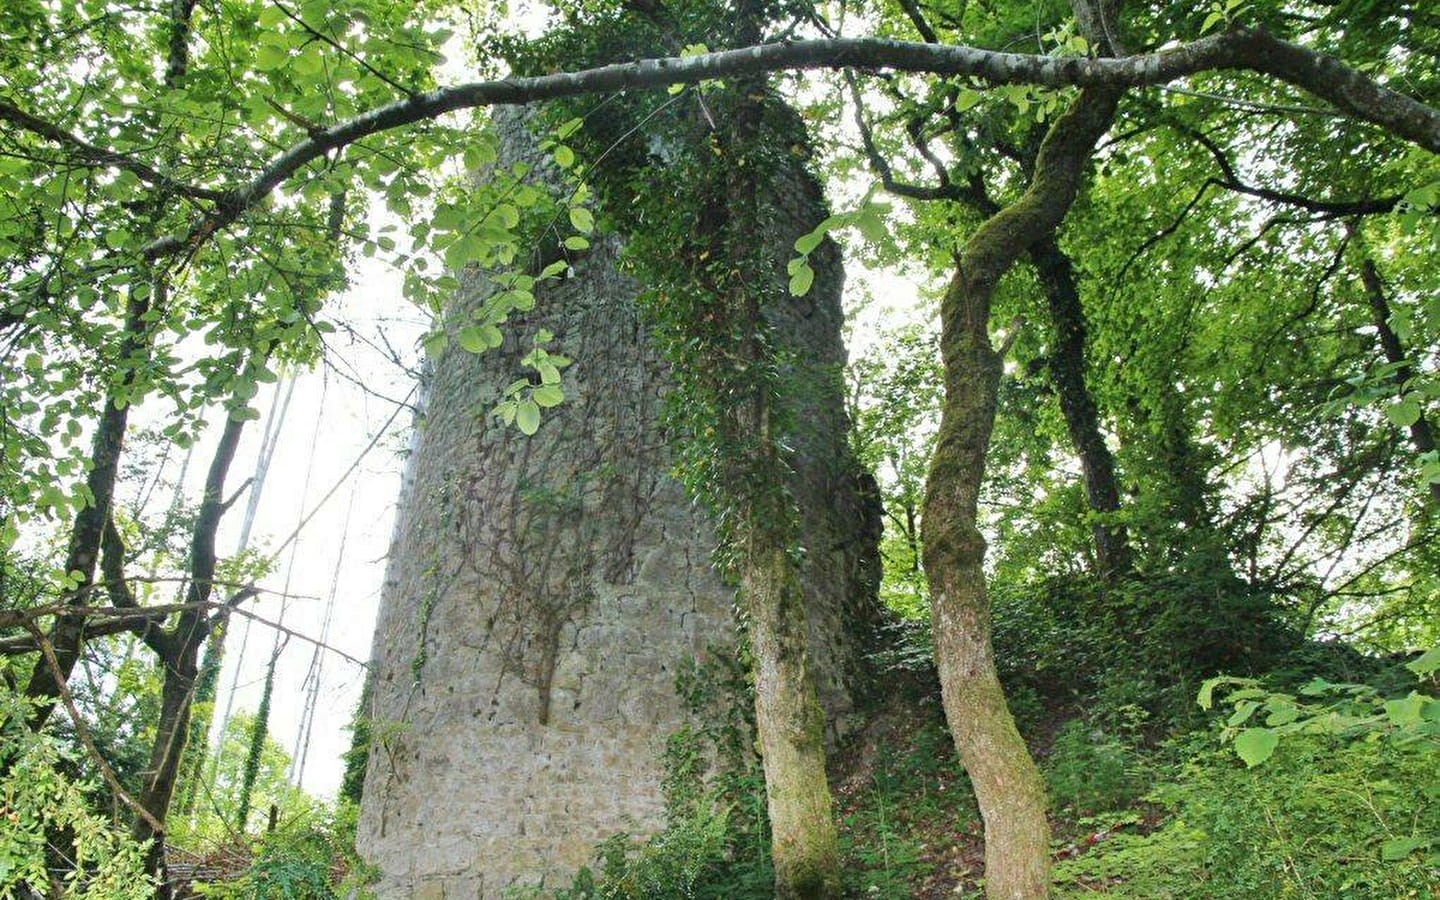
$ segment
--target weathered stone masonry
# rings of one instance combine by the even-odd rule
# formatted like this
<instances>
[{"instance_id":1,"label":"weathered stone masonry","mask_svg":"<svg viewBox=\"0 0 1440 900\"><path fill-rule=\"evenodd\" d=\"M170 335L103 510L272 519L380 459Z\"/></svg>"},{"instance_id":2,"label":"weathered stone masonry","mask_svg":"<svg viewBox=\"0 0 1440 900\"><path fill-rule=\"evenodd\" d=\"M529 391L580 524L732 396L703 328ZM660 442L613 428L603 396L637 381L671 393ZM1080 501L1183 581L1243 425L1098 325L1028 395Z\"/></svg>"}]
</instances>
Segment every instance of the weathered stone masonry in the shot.
<instances>
[{"instance_id":1,"label":"weathered stone masonry","mask_svg":"<svg viewBox=\"0 0 1440 900\"><path fill-rule=\"evenodd\" d=\"M375 742L370 754L358 842L364 854L382 869L382 898L490 898L514 882L561 884L590 857L594 843L621 829L644 832L662 821L660 752L684 717L673 686L678 665L713 645L733 643L732 590L721 584L709 562L714 540L703 516L671 477L659 417L668 379L634 308L639 285L616 271L617 239L601 239L564 281L539 292L536 312L510 322L504 347L478 357L451 346L436 361L402 496L373 651ZM802 506L814 667L832 735L844 729L857 685L860 637L877 578L874 514L860 496L858 473L848 453L838 377L825 378L833 388L813 402L794 491ZM501 388L525 373L519 362L542 327L556 334L555 346L576 360L565 372L566 400L530 439L489 415ZM837 374L842 361L839 255L825 251L811 295L775 313L783 331L817 372ZM813 183L798 173L781 186L796 213L792 234L774 236L779 253L823 216ZM457 321L486 296L483 282L457 303Z\"/></svg>"}]
</instances>

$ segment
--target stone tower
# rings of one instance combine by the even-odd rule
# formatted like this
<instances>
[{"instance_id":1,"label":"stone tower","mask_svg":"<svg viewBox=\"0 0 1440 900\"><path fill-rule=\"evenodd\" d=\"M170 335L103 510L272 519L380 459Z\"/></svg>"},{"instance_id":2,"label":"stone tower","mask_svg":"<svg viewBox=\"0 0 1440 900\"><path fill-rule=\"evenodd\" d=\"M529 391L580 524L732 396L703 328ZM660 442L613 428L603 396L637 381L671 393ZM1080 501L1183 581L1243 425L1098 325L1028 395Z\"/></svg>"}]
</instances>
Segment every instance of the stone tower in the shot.
<instances>
[{"instance_id":1,"label":"stone tower","mask_svg":"<svg viewBox=\"0 0 1440 900\"><path fill-rule=\"evenodd\" d=\"M705 517L668 473L668 454L659 419L669 380L635 308L640 285L616 271L620 239L600 238L565 280L538 291L536 311L510 321L504 346L478 357L452 345L435 360L402 494L372 655L373 731L358 840L361 851L382 870L381 898L491 898L517 883L562 884L590 858L594 843L618 831L643 832L663 823L660 751L685 718L673 683L685 661L734 642L733 593L711 569L714 539ZM845 730L860 680L860 654L878 577L878 519L848 448L839 374L844 358L838 253L831 246L816 254L817 281L809 295L771 312L788 342L831 389L809 407L793 491L801 503L813 666L831 738ZM554 333L556 348L576 360L565 372L566 399L529 439L489 415L502 388L524 373L519 363L540 328ZM793 233L773 236L778 255L824 216L818 188L798 167L774 185L794 212ZM506 119L508 154L519 159L535 152L517 119ZM488 284L477 278L453 310L462 318L488 295Z\"/></svg>"}]
</instances>

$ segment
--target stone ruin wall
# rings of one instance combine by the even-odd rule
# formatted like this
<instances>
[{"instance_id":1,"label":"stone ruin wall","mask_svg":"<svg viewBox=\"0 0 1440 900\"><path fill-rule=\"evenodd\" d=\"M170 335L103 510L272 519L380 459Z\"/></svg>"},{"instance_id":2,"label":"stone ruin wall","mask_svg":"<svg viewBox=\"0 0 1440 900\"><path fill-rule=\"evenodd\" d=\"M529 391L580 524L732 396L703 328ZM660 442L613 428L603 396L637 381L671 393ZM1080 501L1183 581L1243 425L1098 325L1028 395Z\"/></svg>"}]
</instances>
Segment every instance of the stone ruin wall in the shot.
<instances>
[{"instance_id":1,"label":"stone ruin wall","mask_svg":"<svg viewBox=\"0 0 1440 900\"><path fill-rule=\"evenodd\" d=\"M667 385L666 370L636 314L637 283L616 271L619 241L605 237L559 282L537 292L537 310L511 319L504 346L478 357L452 346L436 359L402 494L372 654L373 732L358 839L363 854L382 869L381 898L492 898L514 883L561 885L590 858L595 843L620 830L645 833L663 824L661 755L666 738L686 720L674 686L678 668L716 646L734 646L733 590L720 583L709 562L715 541L703 515L668 472L669 458L659 420ZM813 666L832 738L845 729L858 687L863 626L873 611L878 524L848 452L839 378L827 378L833 389L807 409L795 493L802 505ZM539 432L529 439L489 414L503 387L526 372L519 362L542 327L555 333L554 348L575 360L564 372L565 404L546 413ZM819 367L837 376L842 360L839 254L824 251L811 294L776 312L782 331ZM798 174L780 187L795 215L791 234L775 235L779 253L823 216L814 184ZM459 321L487 295L479 278L452 311ZM510 155L534 144L511 136Z\"/></svg>"}]
</instances>

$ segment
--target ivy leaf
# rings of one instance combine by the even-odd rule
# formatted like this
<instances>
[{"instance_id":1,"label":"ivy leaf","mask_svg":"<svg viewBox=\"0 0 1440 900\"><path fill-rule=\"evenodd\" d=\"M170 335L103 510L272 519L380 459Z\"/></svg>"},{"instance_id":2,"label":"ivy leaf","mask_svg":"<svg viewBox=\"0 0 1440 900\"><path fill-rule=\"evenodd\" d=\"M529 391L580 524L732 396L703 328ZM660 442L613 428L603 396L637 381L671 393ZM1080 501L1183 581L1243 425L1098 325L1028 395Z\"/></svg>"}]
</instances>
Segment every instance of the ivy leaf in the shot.
<instances>
[{"instance_id":1,"label":"ivy leaf","mask_svg":"<svg viewBox=\"0 0 1440 900\"><path fill-rule=\"evenodd\" d=\"M528 436L537 432L541 422L540 408L534 400L527 399L519 401L516 406L515 423L521 432Z\"/></svg>"},{"instance_id":2,"label":"ivy leaf","mask_svg":"<svg viewBox=\"0 0 1440 900\"><path fill-rule=\"evenodd\" d=\"M1252 768L1268 760L1278 745L1279 739L1277 733L1268 728L1247 728L1235 738L1235 748L1237 753L1247 766Z\"/></svg>"}]
</instances>

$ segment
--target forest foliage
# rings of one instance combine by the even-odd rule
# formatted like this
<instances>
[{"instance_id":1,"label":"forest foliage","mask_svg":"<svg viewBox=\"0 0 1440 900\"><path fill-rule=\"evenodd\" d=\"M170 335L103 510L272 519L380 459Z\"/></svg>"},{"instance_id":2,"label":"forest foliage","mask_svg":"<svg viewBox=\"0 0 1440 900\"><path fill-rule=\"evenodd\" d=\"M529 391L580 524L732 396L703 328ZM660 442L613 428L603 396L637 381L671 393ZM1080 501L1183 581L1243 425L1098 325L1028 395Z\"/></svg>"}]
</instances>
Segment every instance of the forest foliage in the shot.
<instances>
[{"instance_id":1,"label":"forest foliage","mask_svg":"<svg viewBox=\"0 0 1440 900\"><path fill-rule=\"evenodd\" d=\"M850 266L879 274L853 293L855 357L847 372L854 455L875 474L884 509L885 622L873 655L877 697L908 695L894 748L831 765L844 892L909 897L937 879L978 891L979 873L936 848L970 848L994 822L949 754L933 659L950 644L931 612L952 549L981 576L980 606L1000 684L1049 790L1057 892L1141 897L1422 896L1435 885L1440 839L1435 645L1440 642L1440 451L1435 443L1440 337L1440 115L1436 109L1440 22L1423 4L1336 0L1229 0L1208 4L749 3L740 37L725 2L586 2L553 11L543 39L525 39L488 3L232 0L147 6L92 0L16 0L0 9L0 811L0 898L33 888L66 897L149 897L164 841L244 848L245 861L211 896L259 896L280 882L320 898L363 869L344 846L347 816L289 790L262 723L236 718L211 758L207 725L223 633L255 595L263 563L216 549L217 527L242 489L228 471L262 385L334 353L334 303L356 258L379 257L403 273L404 299L434 317L425 352L486 352L603 233L630 234L629 265L655 287L649 314L681 375L670 427L692 488L720 514L736 572L770 546L799 566L782 478L791 370L773 351L744 274L789 259L776 283L801 296L813 287L812 255L842 246ZM768 896L776 878L760 763L715 704L718 676L689 685L700 725L671 742L670 828L652 839L616 837L564 896ZM743 197L777 166L808 167L827 187L836 213L790 247L748 246ZM543 334L490 415L531 435L565 395L566 351ZM561 189L539 189L523 164L503 170L483 106L564 97L537 120ZM174 444L213 451L199 500L147 505L150 451ZM986 415L972 494L936 507L958 432ZM459 270L492 270L502 289L463 324L443 315ZM957 432L954 401L993 365L993 397L977 396ZM897 321L886 279L917 285L921 308ZM1093 148L1066 145L1081 113L1096 121ZM773 412L781 440L748 418L747 398ZM990 283L956 264L1005 257ZM725 208L725 228L692 234L691 223ZM477 83L444 89L460 56ZM741 680L723 705L733 713L754 699ZM768 42L766 54L726 54L737 42ZM272 805L278 827L254 836Z\"/></svg>"}]
</instances>

